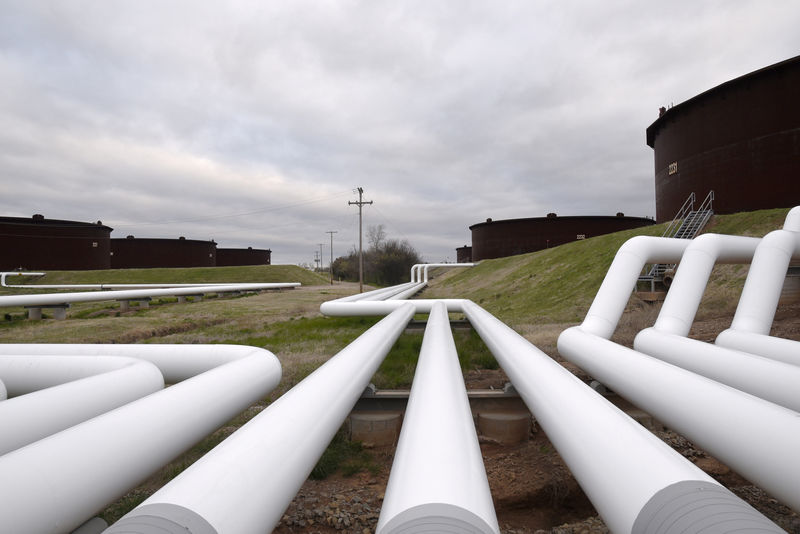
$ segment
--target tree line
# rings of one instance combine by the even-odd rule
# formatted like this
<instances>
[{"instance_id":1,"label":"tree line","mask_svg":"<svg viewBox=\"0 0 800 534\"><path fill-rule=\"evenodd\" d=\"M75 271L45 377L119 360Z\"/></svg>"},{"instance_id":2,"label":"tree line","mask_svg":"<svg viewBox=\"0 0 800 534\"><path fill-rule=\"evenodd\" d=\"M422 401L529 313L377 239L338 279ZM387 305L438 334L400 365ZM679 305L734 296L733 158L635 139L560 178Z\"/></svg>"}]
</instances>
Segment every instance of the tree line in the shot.
<instances>
[{"instance_id":1,"label":"tree line","mask_svg":"<svg viewBox=\"0 0 800 534\"><path fill-rule=\"evenodd\" d=\"M368 248L363 252L363 262L364 282L372 285L387 286L399 284L409 280L411 267L415 264L423 262L420 256L407 240L388 239L383 225L369 227L367 233ZM333 275L341 280L352 281L359 281L359 255L357 247L353 247L348 255L336 258L333 263Z\"/></svg>"}]
</instances>

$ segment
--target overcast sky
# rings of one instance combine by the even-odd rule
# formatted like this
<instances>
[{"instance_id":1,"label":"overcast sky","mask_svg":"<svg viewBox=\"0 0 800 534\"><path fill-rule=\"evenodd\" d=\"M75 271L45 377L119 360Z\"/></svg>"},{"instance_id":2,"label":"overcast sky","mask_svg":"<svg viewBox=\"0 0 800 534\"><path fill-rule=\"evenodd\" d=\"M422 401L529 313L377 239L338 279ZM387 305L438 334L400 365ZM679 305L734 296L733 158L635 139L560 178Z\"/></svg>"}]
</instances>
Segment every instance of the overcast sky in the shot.
<instances>
[{"instance_id":1,"label":"overcast sky","mask_svg":"<svg viewBox=\"0 0 800 534\"><path fill-rule=\"evenodd\" d=\"M496 219L558 215L655 215L653 153L645 141L645 129L658 117L658 107L678 103L730 79L800 54L800 3L794 0L645 2L641 0L567 1L302 1L0 0L0 216L30 216L102 222L114 228L113 236L214 239L220 247L270 248L274 263L312 263L321 242L326 266L332 230L335 257L358 245L357 187L364 188L364 226L383 224L389 238L406 239L429 261L455 261L455 248L472 242L468 227L489 217Z\"/></svg>"}]
</instances>

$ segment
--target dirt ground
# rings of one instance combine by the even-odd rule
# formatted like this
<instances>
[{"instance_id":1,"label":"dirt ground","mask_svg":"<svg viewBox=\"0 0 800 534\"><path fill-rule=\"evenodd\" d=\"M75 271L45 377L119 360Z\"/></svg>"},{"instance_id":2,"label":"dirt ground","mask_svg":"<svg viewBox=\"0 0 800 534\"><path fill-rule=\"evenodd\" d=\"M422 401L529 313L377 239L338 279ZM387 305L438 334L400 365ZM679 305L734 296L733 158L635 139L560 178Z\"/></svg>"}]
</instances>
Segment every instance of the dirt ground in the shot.
<instances>
[{"instance_id":1,"label":"dirt ground","mask_svg":"<svg viewBox=\"0 0 800 534\"><path fill-rule=\"evenodd\" d=\"M537 533L571 534L602 533L608 530L542 430L535 425L529 440L518 445L500 445L485 438L481 438L481 449L501 531L508 534ZM323 480L310 480L306 482L286 512L275 531L280 534L349 532L366 534L375 531L393 457L392 446L369 449L378 468L375 473L360 473L347 477L337 474ZM800 516L679 435L667 429L655 428L654 433L680 453L788 532L800 534ZM776 315L772 335L800 341L800 305L781 307ZM696 321L690 337L712 342L717 334L729 326L731 316ZM507 381L502 371L473 371L466 374L465 379L468 389L492 387L499 388ZM555 339L537 345L584 380L590 379L554 354ZM631 346L633 334L615 337L615 341Z\"/></svg>"}]
</instances>

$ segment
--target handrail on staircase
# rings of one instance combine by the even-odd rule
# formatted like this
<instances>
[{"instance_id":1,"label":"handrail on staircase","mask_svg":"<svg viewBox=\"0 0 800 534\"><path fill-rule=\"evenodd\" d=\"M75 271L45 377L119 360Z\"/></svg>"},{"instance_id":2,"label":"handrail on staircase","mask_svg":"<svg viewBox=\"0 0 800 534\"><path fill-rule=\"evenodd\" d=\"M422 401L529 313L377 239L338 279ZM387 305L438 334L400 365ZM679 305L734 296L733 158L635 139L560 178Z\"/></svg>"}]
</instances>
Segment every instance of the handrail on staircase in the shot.
<instances>
[{"instance_id":1,"label":"handrail on staircase","mask_svg":"<svg viewBox=\"0 0 800 534\"><path fill-rule=\"evenodd\" d=\"M713 190L710 190L701 205L697 211L702 212L706 210L713 210L713 201L715 197ZM694 193L691 194L694 195Z\"/></svg>"},{"instance_id":2,"label":"handrail on staircase","mask_svg":"<svg viewBox=\"0 0 800 534\"><path fill-rule=\"evenodd\" d=\"M677 229L678 221L682 221L689 212L693 211L695 201L696 197L694 192L692 192L679 210L678 212L662 234L662 237L672 236ZM713 199L713 191L711 194Z\"/></svg>"}]
</instances>

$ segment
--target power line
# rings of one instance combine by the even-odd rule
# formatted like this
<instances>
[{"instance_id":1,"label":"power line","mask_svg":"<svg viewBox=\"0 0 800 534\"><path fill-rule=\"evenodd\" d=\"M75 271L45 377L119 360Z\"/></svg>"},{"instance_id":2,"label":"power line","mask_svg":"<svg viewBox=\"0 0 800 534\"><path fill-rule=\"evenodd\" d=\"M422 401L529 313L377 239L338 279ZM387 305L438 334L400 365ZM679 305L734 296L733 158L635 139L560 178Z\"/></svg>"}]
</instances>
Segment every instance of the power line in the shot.
<instances>
[{"instance_id":1,"label":"power line","mask_svg":"<svg viewBox=\"0 0 800 534\"><path fill-rule=\"evenodd\" d=\"M280 210L329 200L343 196L350 193L350 190L336 193L332 195L293 203L244 212L206 216L197 218L139 222L130 222L126 224L111 223L118 227L125 227L151 225L172 224L190 222L199 222L229 218L233 218Z\"/></svg>"}]
</instances>

